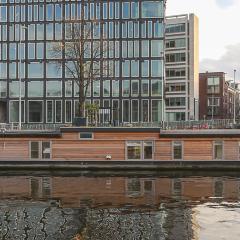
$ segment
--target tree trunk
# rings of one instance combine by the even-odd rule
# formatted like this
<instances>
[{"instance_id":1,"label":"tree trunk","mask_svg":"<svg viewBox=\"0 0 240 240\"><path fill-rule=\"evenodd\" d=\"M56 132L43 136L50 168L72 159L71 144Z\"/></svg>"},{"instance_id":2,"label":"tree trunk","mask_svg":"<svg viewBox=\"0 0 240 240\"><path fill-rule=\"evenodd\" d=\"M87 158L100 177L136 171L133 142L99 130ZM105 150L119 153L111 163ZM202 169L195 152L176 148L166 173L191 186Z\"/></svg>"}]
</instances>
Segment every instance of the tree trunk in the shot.
<instances>
[{"instance_id":1,"label":"tree trunk","mask_svg":"<svg viewBox=\"0 0 240 240\"><path fill-rule=\"evenodd\" d=\"M79 86L79 117L84 118L85 116L85 107L84 109L85 102L84 89L84 85L80 83Z\"/></svg>"}]
</instances>

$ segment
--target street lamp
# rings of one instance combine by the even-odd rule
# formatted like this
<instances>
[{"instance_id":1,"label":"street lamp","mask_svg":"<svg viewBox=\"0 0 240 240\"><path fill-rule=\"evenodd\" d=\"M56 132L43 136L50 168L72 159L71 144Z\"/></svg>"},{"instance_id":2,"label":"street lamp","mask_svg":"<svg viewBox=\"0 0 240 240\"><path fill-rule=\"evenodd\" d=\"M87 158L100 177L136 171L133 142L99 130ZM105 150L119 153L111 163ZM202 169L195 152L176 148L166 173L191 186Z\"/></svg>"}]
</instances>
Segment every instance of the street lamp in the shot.
<instances>
[{"instance_id":1,"label":"street lamp","mask_svg":"<svg viewBox=\"0 0 240 240\"><path fill-rule=\"evenodd\" d=\"M234 68L234 105L233 120L233 124L236 124L236 71Z\"/></svg>"},{"instance_id":2,"label":"street lamp","mask_svg":"<svg viewBox=\"0 0 240 240\"><path fill-rule=\"evenodd\" d=\"M22 83L21 85L22 81L22 75L21 77L22 73L21 69L22 65L21 67L22 59L21 49L22 41L22 31L23 29L27 29L27 27L22 25L19 25L19 48L18 46L19 54L19 60L18 64L19 64L18 68L19 80L19 130L21 130L22 120L22 109L21 105L22 106L21 102L22 100L22 95L21 97L22 93L21 89Z\"/></svg>"},{"instance_id":3,"label":"street lamp","mask_svg":"<svg viewBox=\"0 0 240 240\"><path fill-rule=\"evenodd\" d=\"M165 117L165 105L164 96L165 86L164 82L165 78L165 59L164 52L161 52L162 62L162 93L161 91L162 99L162 126L164 129Z\"/></svg>"}]
</instances>

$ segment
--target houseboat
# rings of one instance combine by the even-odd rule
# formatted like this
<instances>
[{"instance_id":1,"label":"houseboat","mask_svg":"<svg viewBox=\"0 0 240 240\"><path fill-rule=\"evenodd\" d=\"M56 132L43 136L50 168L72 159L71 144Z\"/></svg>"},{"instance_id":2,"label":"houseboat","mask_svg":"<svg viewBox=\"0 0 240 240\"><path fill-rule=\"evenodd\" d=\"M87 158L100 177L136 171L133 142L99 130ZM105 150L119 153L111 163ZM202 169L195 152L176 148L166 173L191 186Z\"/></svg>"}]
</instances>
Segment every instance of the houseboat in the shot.
<instances>
[{"instance_id":1,"label":"houseboat","mask_svg":"<svg viewBox=\"0 0 240 240\"><path fill-rule=\"evenodd\" d=\"M240 159L240 130L236 129L216 129L184 130L160 130L160 128L140 127L142 128L128 127L63 127L57 130L12 130L0 132L0 160L34 160L62 160L67 161L71 160L86 161L94 160L97 161L158 161L211 161L218 160L235 161Z\"/></svg>"}]
</instances>

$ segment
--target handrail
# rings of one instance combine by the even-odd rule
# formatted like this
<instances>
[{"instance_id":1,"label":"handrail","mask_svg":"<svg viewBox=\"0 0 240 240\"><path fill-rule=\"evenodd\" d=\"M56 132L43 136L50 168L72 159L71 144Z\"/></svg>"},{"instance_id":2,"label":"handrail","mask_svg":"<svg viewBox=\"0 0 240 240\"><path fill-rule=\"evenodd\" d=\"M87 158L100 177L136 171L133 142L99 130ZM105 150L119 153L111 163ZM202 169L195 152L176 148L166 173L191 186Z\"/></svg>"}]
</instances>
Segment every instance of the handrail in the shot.
<instances>
[{"instance_id":1,"label":"handrail","mask_svg":"<svg viewBox=\"0 0 240 240\"><path fill-rule=\"evenodd\" d=\"M86 127L92 127L96 128L100 127L113 128L121 128L121 127L125 128L129 127L140 128L157 128L166 130L189 129L223 129L236 128L240 128L240 122L237 122L237 124L234 124L232 119L220 119L218 120L205 120L193 121L195 120L187 121L165 122L136 122L138 123L116 122L110 123L108 122L104 123L100 123L90 124ZM30 130L32 131L36 130L47 131L59 130L62 127L77 127L71 124L30 124L24 123L26 124L22 124L21 129L22 131L26 131ZM9 131L19 131L19 127L18 123L0 123L0 132Z\"/></svg>"}]
</instances>

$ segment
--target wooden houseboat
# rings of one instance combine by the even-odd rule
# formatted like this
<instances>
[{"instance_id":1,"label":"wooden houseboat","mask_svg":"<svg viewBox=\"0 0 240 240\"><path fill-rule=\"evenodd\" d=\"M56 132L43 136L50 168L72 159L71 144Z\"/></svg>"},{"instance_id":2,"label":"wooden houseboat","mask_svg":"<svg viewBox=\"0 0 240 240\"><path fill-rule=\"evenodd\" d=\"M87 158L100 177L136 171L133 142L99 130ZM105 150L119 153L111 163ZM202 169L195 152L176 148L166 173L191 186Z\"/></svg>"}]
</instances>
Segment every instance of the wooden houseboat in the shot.
<instances>
[{"instance_id":1,"label":"wooden houseboat","mask_svg":"<svg viewBox=\"0 0 240 240\"><path fill-rule=\"evenodd\" d=\"M63 127L55 131L26 130L18 131L4 131L0 132L0 160L79 160L83 161L92 160L107 160L112 161L116 160L120 161L124 160L169 161L175 160L194 161L229 160L239 160L240 156L240 130L236 129L212 129L190 130L161 130L158 128L147 128L119 127L105 128L101 127L97 128L79 127Z\"/></svg>"}]
</instances>

